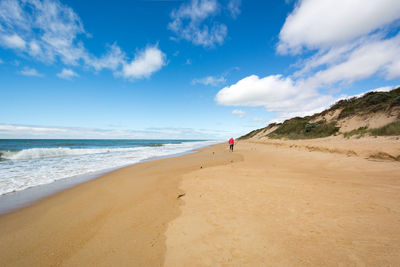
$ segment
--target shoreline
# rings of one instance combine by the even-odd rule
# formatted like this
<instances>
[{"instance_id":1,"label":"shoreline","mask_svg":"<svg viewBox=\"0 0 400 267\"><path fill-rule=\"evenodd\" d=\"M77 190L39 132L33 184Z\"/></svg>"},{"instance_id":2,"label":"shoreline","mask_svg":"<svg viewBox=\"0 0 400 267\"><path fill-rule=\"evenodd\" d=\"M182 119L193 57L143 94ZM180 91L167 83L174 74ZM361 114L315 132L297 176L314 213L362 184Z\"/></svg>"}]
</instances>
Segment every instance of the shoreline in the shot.
<instances>
[{"instance_id":1,"label":"shoreline","mask_svg":"<svg viewBox=\"0 0 400 267\"><path fill-rule=\"evenodd\" d=\"M56 180L50 183L33 186L22 190L7 193L0 196L0 216L29 206L41 200L68 189L101 177L114 171L145 162L150 161L173 157L177 157L192 153L195 153L200 149L210 146L209 144L205 146L184 152L161 156L157 156L148 158L135 163L93 172L64 178Z\"/></svg>"},{"instance_id":2,"label":"shoreline","mask_svg":"<svg viewBox=\"0 0 400 267\"><path fill-rule=\"evenodd\" d=\"M201 149L196 153L187 154L183 156L166 158L144 162L119 169L95 179L67 189L38 201L32 205L0 216L0 252L0 263L10 266L30 265L43 266L64 264L69 265L92 265L96 262L105 265L162 265L165 249L165 232L169 222L180 214L179 208L183 200L177 197L182 193L179 187L181 176L185 173L198 169L228 163L239 160L240 155L227 152L225 145L218 144Z\"/></svg>"}]
</instances>

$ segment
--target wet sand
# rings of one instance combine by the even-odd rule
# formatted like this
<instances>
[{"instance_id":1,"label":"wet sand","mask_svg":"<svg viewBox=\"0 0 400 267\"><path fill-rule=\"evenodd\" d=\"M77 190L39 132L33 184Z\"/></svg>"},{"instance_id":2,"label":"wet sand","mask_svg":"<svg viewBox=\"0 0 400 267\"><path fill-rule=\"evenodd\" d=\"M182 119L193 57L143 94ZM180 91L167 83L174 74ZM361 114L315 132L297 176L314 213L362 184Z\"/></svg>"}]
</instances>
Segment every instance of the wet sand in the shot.
<instances>
[{"instance_id":1,"label":"wet sand","mask_svg":"<svg viewBox=\"0 0 400 267\"><path fill-rule=\"evenodd\" d=\"M114 172L62 192L21 210L0 217L0 266L16 266L183 266L396 266L400 265L400 165L399 161L367 158L358 155L306 149L268 143L239 142L231 154L225 144L202 149L199 153L138 164ZM399 147L399 142L393 141L393 146Z\"/></svg>"}]
</instances>

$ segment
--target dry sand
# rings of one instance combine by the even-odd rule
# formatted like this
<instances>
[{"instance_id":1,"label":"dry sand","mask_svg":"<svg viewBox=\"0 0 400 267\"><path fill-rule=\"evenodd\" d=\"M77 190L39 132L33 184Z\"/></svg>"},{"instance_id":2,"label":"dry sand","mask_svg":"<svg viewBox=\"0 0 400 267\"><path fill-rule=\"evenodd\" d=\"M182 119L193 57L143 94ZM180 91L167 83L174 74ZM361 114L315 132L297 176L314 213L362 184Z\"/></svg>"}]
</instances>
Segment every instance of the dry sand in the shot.
<instances>
[{"instance_id":1,"label":"dry sand","mask_svg":"<svg viewBox=\"0 0 400 267\"><path fill-rule=\"evenodd\" d=\"M302 145L240 142L235 147L235 153L230 153L226 145L218 145L204 149L199 153L149 162L128 167L55 195L25 209L0 217L0 266L161 266L317 266L400 266L400 162L393 160L372 159L356 154L336 153L329 150L311 150ZM399 141L392 140L393 149L400 152ZM354 140L341 140L353 144Z\"/></svg>"}]
</instances>

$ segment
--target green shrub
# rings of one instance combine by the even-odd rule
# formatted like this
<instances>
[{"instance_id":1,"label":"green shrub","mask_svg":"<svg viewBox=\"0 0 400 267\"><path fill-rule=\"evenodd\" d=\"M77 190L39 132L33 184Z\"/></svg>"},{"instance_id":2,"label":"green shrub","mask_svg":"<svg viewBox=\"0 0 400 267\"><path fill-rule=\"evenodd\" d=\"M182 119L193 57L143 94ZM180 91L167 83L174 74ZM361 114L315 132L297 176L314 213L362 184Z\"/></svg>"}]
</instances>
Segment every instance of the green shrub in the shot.
<instances>
[{"instance_id":1,"label":"green shrub","mask_svg":"<svg viewBox=\"0 0 400 267\"><path fill-rule=\"evenodd\" d=\"M382 103L386 102L391 99L391 97L389 93L383 92L372 92L367 94L366 93L363 105L364 106L376 105Z\"/></svg>"},{"instance_id":2,"label":"green shrub","mask_svg":"<svg viewBox=\"0 0 400 267\"><path fill-rule=\"evenodd\" d=\"M362 114L375 113L380 111L384 111L391 107L396 105L400 105L400 88L398 88L389 92L370 92L359 98L353 98L345 100L341 100L331 107L331 111L333 109L343 108L338 118L341 119L357 114Z\"/></svg>"},{"instance_id":3,"label":"green shrub","mask_svg":"<svg viewBox=\"0 0 400 267\"><path fill-rule=\"evenodd\" d=\"M395 106L400 106L400 96L397 96L397 97L393 99L393 100L390 104L390 108L394 107Z\"/></svg>"},{"instance_id":4,"label":"green shrub","mask_svg":"<svg viewBox=\"0 0 400 267\"><path fill-rule=\"evenodd\" d=\"M266 136L273 138L275 138L288 137L291 133L291 136L301 134L304 132L305 126L307 124L307 120L303 118L297 117L284 121L276 130Z\"/></svg>"},{"instance_id":5,"label":"green shrub","mask_svg":"<svg viewBox=\"0 0 400 267\"><path fill-rule=\"evenodd\" d=\"M355 114L355 107L353 106L348 106L344 108L340 113L338 117L340 119L347 117L351 115Z\"/></svg>"},{"instance_id":6,"label":"green shrub","mask_svg":"<svg viewBox=\"0 0 400 267\"><path fill-rule=\"evenodd\" d=\"M314 124L314 128L313 126L310 131L305 133L305 135L309 138L317 138L330 136L334 134L339 131L340 127L338 127L336 126L337 122L335 121L330 122L328 123L325 121L321 121L319 122Z\"/></svg>"},{"instance_id":7,"label":"green shrub","mask_svg":"<svg viewBox=\"0 0 400 267\"><path fill-rule=\"evenodd\" d=\"M303 139L307 139L316 138L326 137L335 134L339 129L339 127L336 127L337 122L335 121L328 123L324 120L312 123L307 122L304 118L296 118L289 120L285 121L278 129L271 133L266 136L273 138Z\"/></svg>"}]
</instances>

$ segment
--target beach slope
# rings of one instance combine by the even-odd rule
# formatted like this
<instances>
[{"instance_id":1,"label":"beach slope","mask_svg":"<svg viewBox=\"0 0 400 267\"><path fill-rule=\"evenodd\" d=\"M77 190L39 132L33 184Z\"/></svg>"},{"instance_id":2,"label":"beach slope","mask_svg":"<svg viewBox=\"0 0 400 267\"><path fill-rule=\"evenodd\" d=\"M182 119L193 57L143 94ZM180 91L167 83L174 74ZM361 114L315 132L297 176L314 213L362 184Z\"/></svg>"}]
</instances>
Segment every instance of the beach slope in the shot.
<instances>
[{"instance_id":1,"label":"beach slope","mask_svg":"<svg viewBox=\"0 0 400 267\"><path fill-rule=\"evenodd\" d=\"M178 196L183 193L178 187L183 174L202 168L218 165L222 165L241 160L242 155L229 153L224 146L218 145L203 149L199 152L179 157L162 159L138 164L115 171L102 177L69 189L45 199L31 206L0 217L0 266L140 266L159 266L164 262L165 249L165 233L168 223L179 215L182 201Z\"/></svg>"}]
</instances>

